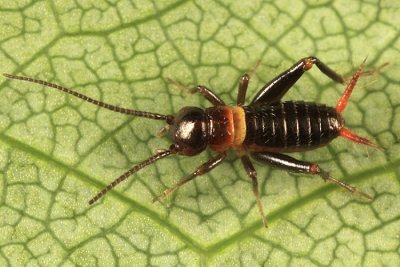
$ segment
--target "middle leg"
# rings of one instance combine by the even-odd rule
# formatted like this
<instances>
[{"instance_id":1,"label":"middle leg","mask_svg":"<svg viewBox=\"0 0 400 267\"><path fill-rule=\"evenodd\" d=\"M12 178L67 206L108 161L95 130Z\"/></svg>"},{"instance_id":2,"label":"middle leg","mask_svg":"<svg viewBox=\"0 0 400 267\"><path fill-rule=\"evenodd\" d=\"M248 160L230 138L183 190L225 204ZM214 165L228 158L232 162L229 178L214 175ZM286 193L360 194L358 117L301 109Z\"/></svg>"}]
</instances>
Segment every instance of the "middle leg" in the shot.
<instances>
[{"instance_id":1,"label":"middle leg","mask_svg":"<svg viewBox=\"0 0 400 267\"><path fill-rule=\"evenodd\" d=\"M256 198L256 202L258 207L259 212L262 218L264 227L268 229L267 220L265 216L263 207L261 202L260 197L258 186L257 175L256 171L248 156L246 155L241 157L241 160L244 167L248 175L252 180L252 186L253 192Z\"/></svg>"},{"instance_id":2,"label":"middle leg","mask_svg":"<svg viewBox=\"0 0 400 267\"><path fill-rule=\"evenodd\" d=\"M249 73L247 73L240 77L239 84L237 100L237 105L240 106L244 105L246 94L250 78L255 72L261 61L257 61L257 62L253 68L251 69Z\"/></svg>"},{"instance_id":3,"label":"middle leg","mask_svg":"<svg viewBox=\"0 0 400 267\"><path fill-rule=\"evenodd\" d=\"M237 105L240 106L244 105L245 99L246 94L250 78L251 77L247 74L243 74L245 75L241 76L239 83L238 94L237 101Z\"/></svg>"}]
</instances>

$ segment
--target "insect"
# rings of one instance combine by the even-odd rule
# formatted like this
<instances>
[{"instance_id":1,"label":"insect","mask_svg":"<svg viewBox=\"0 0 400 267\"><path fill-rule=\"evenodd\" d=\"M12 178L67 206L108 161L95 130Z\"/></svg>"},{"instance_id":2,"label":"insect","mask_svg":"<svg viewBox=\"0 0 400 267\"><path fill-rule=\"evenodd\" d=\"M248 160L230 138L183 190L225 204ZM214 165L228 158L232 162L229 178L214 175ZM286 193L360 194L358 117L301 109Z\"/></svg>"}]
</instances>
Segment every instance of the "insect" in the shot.
<instances>
[{"instance_id":1,"label":"insect","mask_svg":"<svg viewBox=\"0 0 400 267\"><path fill-rule=\"evenodd\" d=\"M316 163L298 160L283 153L312 150L326 145L339 136L346 138L357 143L377 147L374 143L353 133L344 127L345 122L341 114L347 104L353 89L361 75L369 73L363 70L364 61L352 76L335 108L312 102L294 101L281 102L282 98L303 74L315 65L321 72L334 81L344 84L345 79L317 58L310 56L300 60L288 69L263 86L252 100L249 105L244 105L247 88L250 80L250 75L246 74L240 78L236 106L229 106L211 90L204 86L197 86L191 89L190 93L198 93L207 99L213 106L205 109L190 106L184 107L175 115L166 115L150 112L122 108L99 101L62 86L42 80L10 74L2 74L7 78L35 83L54 88L104 108L117 112L149 119L165 121L169 127L169 133L173 144L167 149L159 151L156 154L136 165L109 184L89 201L90 205L94 203L117 185L141 169L161 159L174 154L186 156L195 156L209 147L218 155L199 166L195 171L179 180L176 184L166 190L160 195L154 198L152 202L161 201L185 184L193 179L210 171L223 162L226 157L228 150L233 149L239 157L247 174L251 179L257 206L265 227L267 227L267 222L261 202L258 187L257 174L249 156L257 161L292 172L319 175L322 179L336 184L353 193L369 199L373 197L348 184L331 176Z\"/></svg>"}]
</instances>

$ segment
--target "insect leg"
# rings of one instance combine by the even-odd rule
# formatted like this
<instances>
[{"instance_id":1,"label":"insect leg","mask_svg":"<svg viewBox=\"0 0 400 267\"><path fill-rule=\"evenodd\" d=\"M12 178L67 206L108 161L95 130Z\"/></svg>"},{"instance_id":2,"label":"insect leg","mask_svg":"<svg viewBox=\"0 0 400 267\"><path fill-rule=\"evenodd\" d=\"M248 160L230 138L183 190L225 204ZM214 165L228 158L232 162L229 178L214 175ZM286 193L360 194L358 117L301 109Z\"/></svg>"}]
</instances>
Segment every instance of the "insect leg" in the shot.
<instances>
[{"instance_id":1,"label":"insect leg","mask_svg":"<svg viewBox=\"0 0 400 267\"><path fill-rule=\"evenodd\" d=\"M193 94L194 93L198 92L215 106L221 105L225 105L224 101L220 98L213 92L211 90L204 86L199 85L189 90L189 92Z\"/></svg>"},{"instance_id":2,"label":"insect leg","mask_svg":"<svg viewBox=\"0 0 400 267\"><path fill-rule=\"evenodd\" d=\"M161 201L163 200L178 189L183 185L188 182L192 180L198 176L202 175L210 171L217 166L224 160L226 156L226 155L225 151L216 157L208 161L200 166L192 173L184 177L180 180L173 186L165 190L162 194L158 196L153 199L153 203L157 201Z\"/></svg>"},{"instance_id":3,"label":"insect leg","mask_svg":"<svg viewBox=\"0 0 400 267\"><path fill-rule=\"evenodd\" d=\"M258 187L257 174L255 169L248 156L246 155L241 157L241 160L246 171L248 175L252 180L252 186L253 192L256 198L256 202L258 207L259 212L262 218L264 227L267 228L267 220L265 216L263 207L260 198Z\"/></svg>"},{"instance_id":4,"label":"insect leg","mask_svg":"<svg viewBox=\"0 0 400 267\"><path fill-rule=\"evenodd\" d=\"M363 71L363 67L366 59L365 59L354 74L352 76L343 94L337 103L336 107L336 111L339 113L343 112L347 105L352 92L357 82L361 75L370 75L379 70L383 67L387 65L386 63L378 68L379 69L367 71ZM373 143L367 139L359 136L353 133L349 130L345 128L341 128L339 134L341 136L354 142L378 148L380 148L379 146Z\"/></svg>"},{"instance_id":5,"label":"insect leg","mask_svg":"<svg viewBox=\"0 0 400 267\"><path fill-rule=\"evenodd\" d=\"M239 84L237 100L237 105L240 106L244 105L246 94L250 78L255 72L261 61L257 61L257 62L254 67L250 70L248 74L247 73L240 77Z\"/></svg>"},{"instance_id":6,"label":"insect leg","mask_svg":"<svg viewBox=\"0 0 400 267\"><path fill-rule=\"evenodd\" d=\"M364 60L358 68L356 72L354 73L350 79L344 92L341 97L337 103L336 108L337 112L340 113L346 108L348 101L355 86L360 76L363 76L372 75L378 72L383 68L389 64L385 63L378 67L374 69L368 70L363 70L365 62L367 58L364 59Z\"/></svg>"},{"instance_id":7,"label":"insect leg","mask_svg":"<svg viewBox=\"0 0 400 267\"><path fill-rule=\"evenodd\" d=\"M344 110L347 104L353 90L355 86L363 71L363 67L365 62L365 60L364 60L357 70L352 76L343 94L337 103L336 108L337 112L340 113Z\"/></svg>"},{"instance_id":8,"label":"insect leg","mask_svg":"<svg viewBox=\"0 0 400 267\"><path fill-rule=\"evenodd\" d=\"M309 162L303 161L298 160L284 154L276 153L269 153L263 152L261 153L253 153L251 154L254 159L263 163L266 163L272 166L280 168L287 170L291 172L299 173L316 174L320 176L324 181L328 181L336 184L344 188L354 194L357 194L368 199L372 200L373 198L369 195L363 192L356 189L355 187L348 184L343 181L337 179L330 176L328 172L320 168L318 164Z\"/></svg>"},{"instance_id":9,"label":"insect leg","mask_svg":"<svg viewBox=\"0 0 400 267\"><path fill-rule=\"evenodd\" d=\"M193 88L189 88L169 78L166 78L168 82L172 83L173 84L177 87L186 91L189 93L193 94L195 93L199 93L215 106L221 105L225 105L224 101L220 98L213 92L211 90L204 86L199 85Z\"/></svg>"},{"instance_id":10,"label":"insect leg","mask_svg":"<svg viewBox=\"0 0 400 267\"><path fill-rule=\"evenodd\" d=\"M245 74L240 78L239 83L239 87L237 100L237 104L238 106L242 106L244 103L247 90L250 78L251 77L247 74Z\"/></svg>"},{"instance_id":11,"label":"insect leg","mask_svg":"<svg viewBox=\"0 0 400 267\"><path fill-rule=\"evenodd\" d=\"M302 59L293 65L292 67L280 74L262 88L253 99L250 105L279 102L286 92L296 83L299 78L315 64L319 70L331 79L335 81L340 83L344 83L344 78L340 75L331 69L317 58L312 56Z\"/></svg>"}]
</instances>

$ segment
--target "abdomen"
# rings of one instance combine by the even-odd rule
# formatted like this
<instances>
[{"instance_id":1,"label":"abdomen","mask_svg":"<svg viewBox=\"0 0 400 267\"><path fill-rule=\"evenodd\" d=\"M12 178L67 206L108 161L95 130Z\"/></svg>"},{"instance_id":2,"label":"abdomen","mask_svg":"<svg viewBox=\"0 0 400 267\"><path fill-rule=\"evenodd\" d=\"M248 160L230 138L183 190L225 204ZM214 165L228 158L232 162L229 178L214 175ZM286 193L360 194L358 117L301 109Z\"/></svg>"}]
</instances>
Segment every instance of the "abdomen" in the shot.
<instances>
[{"instance_id":1,"label":"abdomen","mask_svg":"<svg viewBox=\"0 0 400 267\"><path fill-rule=\"evenodd\" d=\"M339 135L339 131L344 125L344 121L334 108L315 103L299 102L287 101L289 102L281 102L269 105L248 106L244 107L246 124L246 135L243 144L249 151L293 152L298 151L311 150L327 144Z\"/></svg>"}]
</instances>

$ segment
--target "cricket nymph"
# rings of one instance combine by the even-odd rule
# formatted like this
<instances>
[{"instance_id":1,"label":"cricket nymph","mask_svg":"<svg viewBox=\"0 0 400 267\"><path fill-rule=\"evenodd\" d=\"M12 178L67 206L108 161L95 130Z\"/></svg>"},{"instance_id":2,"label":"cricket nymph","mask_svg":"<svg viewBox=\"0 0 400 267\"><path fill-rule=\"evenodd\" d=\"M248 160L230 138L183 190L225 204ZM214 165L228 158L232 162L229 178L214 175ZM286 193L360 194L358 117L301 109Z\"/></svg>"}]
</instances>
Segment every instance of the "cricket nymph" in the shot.
<instances>
[{"instance_id":1,"label":"cricket nymph","mask_svg":"<svg viewBox=\"0 0 400 267\"><path fill-rule=\"evenodd\" d=\"M316 65L321 72L334 81L344 84L346 80L315 57L305 57L262 87L248 105L244 105L245 98L250 76L246 74L240 78L237 102L235 106L226 105L218 96L209 89L203 86L197 86L191 89L190 93L199 93L209 101L213 106L205 109L197 107L184 107L175 115L168 115L123 108L108 104L81 94L68 88L42 80L9 74L2 74L7 78L26 81L40 84L57 89L96 105L117 112L149 119L162 120L167 122L172 143L169 149L162 150L149 158L136 165L116 179L88 201L93 204L118 184L136 172L160 159L173 154L188 156L194 156L202 152L208 147L218 155L199 166L195 171L179 180L175 185L167 189L152 201L161 201L175 191L181 186L199 176L210 171L224 161L227 150L234 150L240 159L247 174L252 179L252 186L259 212L263 220L263 224L267 228L267 224L259 194L257 174L250 157L262 163L292 172L318 175L325 180L336 184L355 194L371 199L373 198L350 185L331 176L316 163L298 160L283 153L312 150L326 145L340 135L354 142L371 146L377 146L368 140L353 133L344 127L344 120L341 114L345 108L358 79L362 74L371 72L363 72L363 63L351 78L344 92L334 108L319 103L298 101L281 101L282 98L304 73Z\"/></svg>"}]
</instances>

